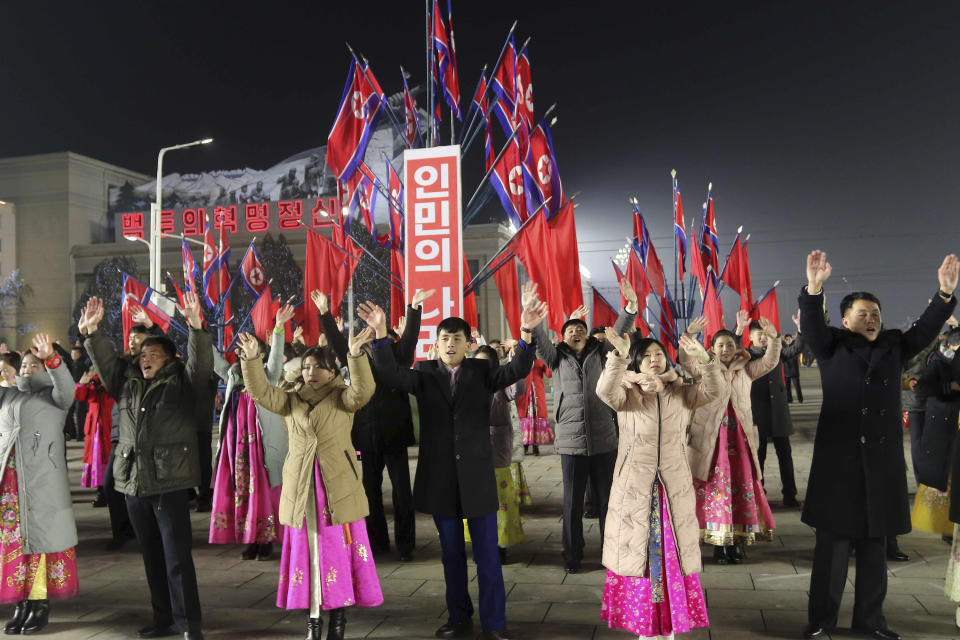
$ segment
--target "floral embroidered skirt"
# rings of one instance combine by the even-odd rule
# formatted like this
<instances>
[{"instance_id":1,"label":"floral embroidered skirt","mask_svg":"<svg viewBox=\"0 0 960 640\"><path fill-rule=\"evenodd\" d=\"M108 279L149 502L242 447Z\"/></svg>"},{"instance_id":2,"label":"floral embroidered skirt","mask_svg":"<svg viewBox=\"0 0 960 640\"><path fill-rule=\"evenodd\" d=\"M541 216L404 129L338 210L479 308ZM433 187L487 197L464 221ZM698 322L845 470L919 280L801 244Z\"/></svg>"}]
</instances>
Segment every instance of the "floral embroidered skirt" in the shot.
<instances>
[{"instance_id":1,"label":"floral embroidered skirt","mask_svg":"<svg viewBox=\"0 0 960 640\"><path fill-rule=\"evenodd\" d=\"M7 604L23 600L66 599L77 596L79 588L76 555L73 547L58 553L23 554L21 544L18 484L12 448L0 482L0 603Z\"/></svg>"},{"instance_id":2,"label":"floral embroidered skirt","mask_svg":"<svg viewBox=\"0 0 960 640\"><path fill-rule=\"evenodd\" d=\"M279 487L271 490L263 458L263 448L255 403L246 392L236 392L231 396L225 433L221 435L221 447L215 476L209 537L211 544L268 543L278 539Z\"/></svg>"},{"instance_id":3,"label":"floral embroidered skirt","mask_svg":"<svg viewBox=\"0 0 960 640\"><path fill-rule=\"evenodd\" d=\"M950 499L949 490L945 492L920 484L918 487L911 516L912 525L913 529L948 536L953 534L953 524L949 518Z\"/></svg>"},{"instance_id":4,"label":"floral embroidered skirt","mask_svg":"<svg viewBox=\"0 0 960 640\"><path fill-rule=\"evenodd\" d=\"M363 519L344 525L331 525L319 464L314 462L314 491L316 498L317 527L316 538L317 558L311 558L309 533L305 517L302 528L283 527L283 543L276 605L285 609L311 609L311 587L312 559L319 568L319 605L323 611L352 605L371 607L383 604L383 596Z\"/></svg>"},{"instance_id":5,"label":"floral embroidered skirt","mask_svg":"<svg viewBox=\"0 0 960 640\"><path fill-rule=\"evenodd\" d=\"M626 577L607 570L603 593L601 617L612 628L623 629L643 637L667 636L710 625L702 587L697 574L683 576L669 514L666 495L661 483L657 479L658 491L654 492L650 521L650 537L648 541L648 577Z\"/></svg>"},{"instance_id":6,"label":"floral embroidered skirt","mask_svg":"<svg viewBox=\"0 0 960 640\"><path fill-rule=\"evenodd\" d=\"M953 534L953 541L950 554L948 558L947 564L945 584L945 596L954 602L960 603L960 525L954 525Z\"/></svg>"},{"instance_id":7,"label":"floral embroidered skirt","mask_svg":"<svg viewBox=\"0 0 960 640\"><path fill-rule=\"evenodd\" d=\"M510 468L513 475L514 483L517 489L517 499L519 505L528 506L532 506L533 502L532 497L521 462L513 462Z\"/></svg>"},{"instance_id":8,"label":"floral embroidered skirt","mask_svg":"<svg viewBox=\"0 0 960 640\"><path fill-rule=\"evenodd\" d=\"M110 451L109 433L104 433L103 427L100 421L95 422L94 433L85 435L84 452L82 460L81 488L94 488L102 486L105 476L106 466Z\"/></svg>"},{"instance_id":9,"label":"floral embroidered skirt","mask_svg":"<svg viewBox=\"0 0 960 640\"><path fill-rule=\"evenodd\" d=\"M521 429L521 441L523 445L545 445L554 443L554 433L547 418L539 418L529 417L528 413L528 417L520 418L519 421Z\"/></svg>"},{"instance_id":10,"label":"floral embroidered skirt","mask_svg":"<svg viewBox=\"0 0 960 640\"><path fill-rule=\"evenodd\" d=\"M750 544L759 540L771 540L775 522L760 480L755 474L752 455L743 429L729 403L718 434L710 475L706 483L694 478L696 493L696 509L703 542L718 546L728 546L738 543Z\"/></svg>"},{"instance_id":11,"label":"floral embroidered skirt","mask_svg":"<svg viewBox=\"0 0 960 640\"><path fill-rule=\"evenodd\" d=\"M522 520L519 510L520 500L511 467L518 463L514 463L510 467L494 468L495 474L499 506L497 513L497 547L506 548L524 542L525 536L522 525ZM463 520L465 542L471 541L466 519Z\"/></svg>"}]
</instances>

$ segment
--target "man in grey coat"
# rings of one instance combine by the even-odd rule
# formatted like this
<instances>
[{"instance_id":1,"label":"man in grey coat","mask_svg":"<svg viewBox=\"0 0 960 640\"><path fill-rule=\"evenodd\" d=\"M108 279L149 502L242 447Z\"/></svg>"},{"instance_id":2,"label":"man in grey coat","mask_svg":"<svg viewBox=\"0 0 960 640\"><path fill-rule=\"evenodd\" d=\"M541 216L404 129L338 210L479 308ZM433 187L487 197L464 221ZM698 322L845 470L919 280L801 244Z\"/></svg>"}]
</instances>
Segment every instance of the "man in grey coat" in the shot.
<instances>
[{"instance_id":1,"label":"man in grey coat","mask_svg":"<svg viewBox=\"0 0 960 640\"><path fill-rule=\"evenodd\" d=\"M100 299L91 296L82 314L80 329L88 334L85 345L106 389L119 405L120 434L114 468L116 490L125 494L127 509L141 548L153 609L153 622L138 631L139 638L153 638L171 635L171 625L177 625L185 640L202 640L200 604L195 569L191 553L192 539L189 505L190 491L200 483L196 405L200 397L209 392L209 383L213 370L210 333L203 329L199 299L195 292L184 293L185 306L180 309L190 327L186 365L177 359L175 345L167 337L150 337L142 343L138 372L116 354L108 338L96 331L105 313Z\"/></svg>"},{"instance_id":2,"label":"man in grey coat","mask_svg":"<svg viewBox=\"0 0 960 640\"><path fill-rule=\"evenodd\" d=\"M560 343L553 345L541 324L535 331L537 355L553 372L556 401L556 429L555 450L560 454L563 485L563 557L567 573L577 573L580 569L584 546L582 518L586 483L589 477L593 493L593 502L598 511L602 543L607 507L617 453L618 433L615 412L597 396L596 387L605 364L606 355L614 348L609 344L588 336L586 323L578 317L569 319L562 327ZM617 319L614 329L621 336L633 323L638 309L636 294L627 280L622 279L621 292L628 303Z\"/></svg>"}]
</instances>

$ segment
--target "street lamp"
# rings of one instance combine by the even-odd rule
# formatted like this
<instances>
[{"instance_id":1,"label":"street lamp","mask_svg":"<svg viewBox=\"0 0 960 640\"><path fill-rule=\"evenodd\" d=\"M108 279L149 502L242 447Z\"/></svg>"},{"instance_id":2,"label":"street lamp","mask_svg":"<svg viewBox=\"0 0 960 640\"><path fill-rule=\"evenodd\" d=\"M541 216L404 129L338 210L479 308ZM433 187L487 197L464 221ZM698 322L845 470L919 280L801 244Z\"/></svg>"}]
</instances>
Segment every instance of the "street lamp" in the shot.
<instances>
[{"instance_id":1,"label":"street lamp","mask_svg":"<svg viewBox=\"0 0 960 640\"><path fill-rule=\"evenodd\" d=\"M156 200L151 206L151 220L149 250L149 286L155 290L160 290L161 276L161 253L160 246L162 235L160 229L160 216L162 208L162 170L163 158L166 152L211 143L214 138L205 138L188 143L162 148L159 152L158 157L156 187Z\"/></svg>"}]
</instances>

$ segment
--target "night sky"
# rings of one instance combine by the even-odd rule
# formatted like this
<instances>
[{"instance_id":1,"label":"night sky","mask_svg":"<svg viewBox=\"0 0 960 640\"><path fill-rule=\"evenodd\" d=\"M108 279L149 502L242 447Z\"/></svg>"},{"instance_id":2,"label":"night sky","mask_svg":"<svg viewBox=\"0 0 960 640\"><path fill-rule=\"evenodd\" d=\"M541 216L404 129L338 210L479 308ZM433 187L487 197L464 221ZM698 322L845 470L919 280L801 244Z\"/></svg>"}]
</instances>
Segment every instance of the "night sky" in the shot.
<instances>
[{"instance_id":1,"label":"night sky","mask_svg":"<svg viewBox=\"0 0 960 640\"><path fill-rule=\"evenodd\" d=\"M835 270L826 288L834 315L842 292L867 288L882 297L887 326L897 326L918 313L937 286L936 269L944 253L960 250L955 218L960 128L957 123L960 69L956 38L960 3L771 2L649 3L453 2L461 92L469 97L483 63L493 65L510 24L518 17L518 44L529 36L536 113L557 102L554 138L565 191L581 193L577 211L582 263L591 270L595 284L613 300L614 280L609 261L631 230L627 197L638 197L668 271L673 271L670 168L677 169L688 220L699 213L709 180L713 182L722 252L728 249L739 224L749 234L755 295L778 280L784 327L804 277L803 258L813 247L826 250ZM377 3L306 2L298 3L193 2L5 3L0 51L0 157L69 150L150 174L160 147L213 135L216 143L167 158L166 172L268 167L301 150L324 144L342 91L349 59L344 40L365 54L388 94L400 89L400 64L422 82L425 62L423 3L394 1ZM468 196L480 177L479 170L463 176ZM724 300L730 318L737 298Z\"/></svg>"}]
</instances>

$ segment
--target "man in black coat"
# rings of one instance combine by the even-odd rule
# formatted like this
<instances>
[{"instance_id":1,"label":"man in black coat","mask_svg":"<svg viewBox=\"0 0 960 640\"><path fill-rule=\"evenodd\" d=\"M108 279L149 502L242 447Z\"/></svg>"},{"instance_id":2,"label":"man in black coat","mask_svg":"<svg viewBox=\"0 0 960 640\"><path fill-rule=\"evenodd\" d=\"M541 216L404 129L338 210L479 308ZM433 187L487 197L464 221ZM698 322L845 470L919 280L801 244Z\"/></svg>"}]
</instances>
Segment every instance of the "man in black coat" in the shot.
<instances>
[{"instance_id":1,"label":"man in black coat","mask_svg":"<svg viewBox=\"0 0 960 640\"><path fill-rule=\"evenodd\" d=\"M798 402L803 404L803 396L799 376L799 360L800 356L803 352L803 346L801 337L799 333L795 338L792 334L785 334L783 338L783 349L781 357L784 372L787 402L793 403L792 387L795 387ZM783 351L798 344L797 352L789 357L784 357ZM799 322L799 312L796 317Z\"/></svg>"},{"instance_id":2,"label":"man in black coat","mask_svg":"<svg viewBox=\"0 0 960 640\"><path fill-rule=\"evenodd\" d=\"M865 291L848 294L841 303L842 329L827 326L824 316L822 285L832 272L825 253L814 250L807 258L807 287L801 291L799 302L804 338L819 362L823 392L823 402L818 424L802 521L817 530L805 638L822 638L836 627L851 545L856 549L856 579L852 630L883 640L899 640L900 636L887 628L882 609L887 584L885 538L911 531L900 410L900 378L903 364L933 340L957 303L952 293L956 287L960 262L953 253L945 258L938 271L940 288L923 314L908 331L883 330L879 300Z\"/></svg>"},{"instance_id":3,"label":"man in black coat","mask_svg":"<svg viewBox=\"0 0 960 640\"><path fill-rule=\"evenodd\" d=\"M758 459L762 473L764 468L768 442L772 440L778 459L784 507L799 508L792 455L792 450L789 437L794 431L788 405L783 369L785 356L796 358L802 347L802 341L795 341L792 345L782 347L780 365L754 381L751 388L751 404L754 420L757 426L759 438ZM758 321L752 321L749 326L751 345L748 351L752 360L762 358L766 349L768 337Z\"/></svg>"},{"instance_id":4,"label":"man in black coat","mask_svg":"<svg viewBox=\"0 0 960 640\"><path fill-rule=\"evenodd\" d=\"M477 569L483 637L488 640L506 640L505 591L497 544L496 514L499 507L489 431L491 398L495 392L523 379L531 370L535 357L532 331L547 315L546 305L541 303L533 308L524 309L521 318L521 337L514 359L504 366L492 367L484 360L465 359L470 333L470 326L460 318L446 318L438 325L436 346L440 360L422 362L413 370L399 368L386 338L386 318L382 311L374 306L364 319L378 333L374 344L374 361L378 374L385 383L417 396L421 427L419 456L414 491L416 510L432 515L440 537L446 587L448 622L437 630L436 636L443 638L473 636L473 606L469 597L463 519L467 520Z\"/></svg>"}]
</instances>

